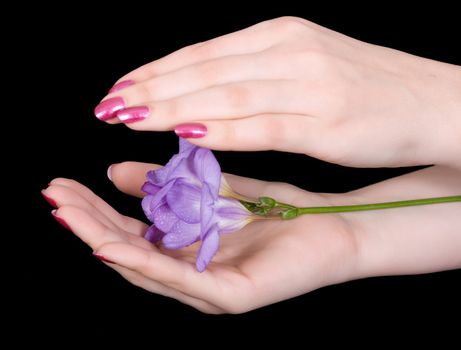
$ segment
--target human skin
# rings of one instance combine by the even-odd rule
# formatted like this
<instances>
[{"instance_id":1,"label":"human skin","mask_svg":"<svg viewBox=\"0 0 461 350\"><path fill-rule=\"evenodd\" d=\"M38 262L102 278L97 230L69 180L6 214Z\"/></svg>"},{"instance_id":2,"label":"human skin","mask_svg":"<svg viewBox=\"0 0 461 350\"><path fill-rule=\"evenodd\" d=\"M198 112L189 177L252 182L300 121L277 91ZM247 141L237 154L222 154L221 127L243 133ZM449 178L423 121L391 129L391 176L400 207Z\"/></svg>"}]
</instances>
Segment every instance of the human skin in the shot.
<instances>
[{"instance_id":1,"label":"human skin","mask_svg":"<svg viewBox=\"0 0 461 350\"><path fill-rule=\"evenodd\" d=\"M160 131L176 129L182 137L181 131L194 131L188 123L200 123L208 130L195 128L195 137L189 140L197 145L219 150L275 150L302 153L327 161L344 165L363 167L401 166L433 164L461 167L461 67L414 56L403 52L362 42L322 27L301 18L284 17L260 23L244 30L181 49L165 57L145 65L120 78L118 82L131 80L135 83L107 95L104 100L121 96L125 107L148 107L118 112L130 129ZM115 118L106 121L115 124L119 119Z\"/></svg>"},{"instance_id":2,"label":"human skin","mask_svg":"<svg viewBox=\"0 0 461 350\"><path fill-rule=\"evenodd\" d=\"M207 313L241 313L302 294L324 286L370 276L425 273L461 267L461 203L452 203L366 212L308 215L286 221L267 220L254 222L237 232L222 236L220 250L203 274L196 271L194 265L199 243L174 252L152 244L141 237L148 226L141 221L121 215L86 187L72 180L59 178L52 181L43 194L55 201L58 208L55 215L66 223L72 231L91 247L97 254L112 262L106 264L118 272L128 281L149 291L176 299ZM281 201L300 206L342 205L443 196L458 194L461 188L461 173L453 168L432 167L392 179L345 194L314 194L284 183L272 183L225 174L230 185L238 192L248 197L271 196ZM139 189L144 181L146 172L159 166L142 163L127 162L114 165L111 170L113 182L123 192L139 197L143 196Z\"/></svg>"}]
</instances>

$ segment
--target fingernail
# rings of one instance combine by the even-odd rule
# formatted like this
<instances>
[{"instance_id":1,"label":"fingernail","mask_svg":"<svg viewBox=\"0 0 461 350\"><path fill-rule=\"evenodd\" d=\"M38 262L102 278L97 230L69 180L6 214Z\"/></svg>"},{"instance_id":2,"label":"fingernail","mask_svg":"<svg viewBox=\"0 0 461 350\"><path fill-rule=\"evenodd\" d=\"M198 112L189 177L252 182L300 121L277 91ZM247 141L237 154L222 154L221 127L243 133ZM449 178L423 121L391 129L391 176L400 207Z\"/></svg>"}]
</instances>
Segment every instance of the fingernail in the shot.
<instances>
[{"instance_id":1,"label":"fingernail","mask_svg":"<svg viewBox=\"0 0 461 350\"><path fill-rule=\"evenodd\" d=\"M58 207L56 201L54 200L50 197L45 194L45 190L42 190L41 193L44 198L52 207L56 208Z\"/></svg>"},{"instance_id":2,"label":"fingernail","mask_svg":"<svg viewBox=\"0 0 461 350\"><path fill-rule=\"evenodd\" d=\"M93 256L94 256L100 260L105 262L114 264L116 263L108 259L102 255L98 253L94 252L93 251Z\"/></svg>"},{"instance_id":3,"label":"fingernail","mask_svg":"<svg viewBox=\"0 0 461 350\"><path fill-rule=\"evenodd\" d=\"M65 220L57 215L57 210L53 210L51 213L58 223L60 223L62 226L70 231L72 231L70 227L65 221Z\"/></svg>"},{"instance_id":4,"label":"fingernail","mask_svg":"<svg viewBox=\"0 0 461 350\"><path fill-rule=\"evenodd\" d=\"M112 180L113 182L112 178L112 166L114 165L110 165L107 170L107 176L111 182Z\"/></svg>"},{"instance_id":5,"label":"fingernail","mask_svg":"<svg viewBox=\"0 0 461 350\"><path fill-rule=\"evenodd\" d=\"M135 122L143 120L148 117L149 113L149 111L148 107L142 106L138 106L140 107L133 107L127 108L117 112L116 117L122 122L126 124Z\"/></svg>"},{"instance_id":6,"label":"fingernail","mask_svg":"<svg viewBox=\"0 0 461 350\"><path fill-rule=\"evenodd\" d=\"M120 97L115 97L103 101L99 104L96 107L94 111L96 117L99 119L104 121L110 119L114 118L116 116L116 112L121 110L124 108L125 104L122 98Z\"/></svg>"},{"instance_id":7,"label":"fingernail","mask_svg":"<svg viewBox=\"0 0 461 350\"><path fill-rule=\"evenodd\" d=\"M207 129L205 125L197 123L186 123L188 124L183 124L176 126L175 130L174 130L177 136L184 138L199 138L204 137L207 133Z\"/></svg>"},{"instance_id":8,"label":"fingernail","mask_svg":"<svg viewBox=\"0 0 461 350\"><path fill-rule=\"evenodd\" d=\"M109 91L109 93L113 93L117 91L121 90L127 87L135 84L135 81L133 80L125 80L115 84Z\"/></svg>"}]
</instances>

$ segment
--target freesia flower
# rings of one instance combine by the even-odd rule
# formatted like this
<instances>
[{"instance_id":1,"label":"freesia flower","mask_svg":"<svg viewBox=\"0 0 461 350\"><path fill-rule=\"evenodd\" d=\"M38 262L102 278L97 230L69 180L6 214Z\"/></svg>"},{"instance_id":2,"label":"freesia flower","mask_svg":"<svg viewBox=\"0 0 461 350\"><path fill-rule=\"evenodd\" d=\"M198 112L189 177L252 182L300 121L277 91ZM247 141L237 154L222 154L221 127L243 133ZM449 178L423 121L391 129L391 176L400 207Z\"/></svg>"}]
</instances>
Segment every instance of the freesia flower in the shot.
<instances>
[{"instance_id":1,"label":"freesia flower","mask_svg":"<svg viewBox=\"0 0 461 350\"><path fill-rule=\"evenodd\" d=\"M196 261L196 267L199 272L203 272L218 250L221 234L237 231L256 218L276 218L288 220L307 214L320 214L375 210L453 202L461 202L461 195L418 199L379 203L321 207L297 207L290 204L280 202L270 197L261 197L256 201L239 196L233 192L222 176L219 164L210 150L193 145L181 138L179 153L173 156L165 167L147 173L147 181L141 189L148 194L141 203L147 217L153 224L146 232L144 237L154 243L161 240L164 246L169 249L179 249L190 245L200 240L202 241Z\"/></svg>"},{"instance_id":2,"label":"freesia flower","mask_svg":"<svg viewBox=\"0 0 461 350\"><path fill-rule=\"evenodd\" d=\"M240 229L250 222L252 214L236 199L224 196L229 193L229 188L222 177L220 167L216 159L210 150L193 145L184 139L180 139L179 143L180 147L178 154L174 155L164 167L147 173L147 181L141 189L148 194L141 203L147 218L154 224L146 231L145 238L154 243L160 240L167 249L180 249L201 240L201 245L196 262L196 267L199 272L203 272L218 250L221 234L234 232Z\"/></svg>"}]
</instances>

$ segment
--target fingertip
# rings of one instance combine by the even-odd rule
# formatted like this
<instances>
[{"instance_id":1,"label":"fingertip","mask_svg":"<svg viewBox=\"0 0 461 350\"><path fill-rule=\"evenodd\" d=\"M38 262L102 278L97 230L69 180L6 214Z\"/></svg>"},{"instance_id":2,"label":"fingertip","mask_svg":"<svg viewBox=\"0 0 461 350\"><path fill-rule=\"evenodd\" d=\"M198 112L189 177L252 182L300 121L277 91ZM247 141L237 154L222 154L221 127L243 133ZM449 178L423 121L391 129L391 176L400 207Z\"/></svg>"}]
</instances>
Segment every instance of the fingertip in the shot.
<instances>
[{"instance_id":1,"label":"fingertip","mask_svg":"<svg viewBox=\"0 0 461 350\"><path fill-rule=\"evenodd\" d=\"M128 194L142 198L145 194L141 190L142 185L146 180L146 173L150 170L156 169L160 166L153 164L141 163L128 161L126 162L112 164L110 168L110 175L108 172L108 176L116 187L121 191Z\"/></svg>"},{"instance_id":2,"label":"fingertip","mask_svg":"<svg viewBox=\"0 0 461 350\"><path fill-rule=\"evenodd\" d=\"M113 167L117 164L113 164L109 166L107 170L107 174L106 174L108 178L112 183L113 181L112 175L112 171Z\"/></svg>"}]
</instances>

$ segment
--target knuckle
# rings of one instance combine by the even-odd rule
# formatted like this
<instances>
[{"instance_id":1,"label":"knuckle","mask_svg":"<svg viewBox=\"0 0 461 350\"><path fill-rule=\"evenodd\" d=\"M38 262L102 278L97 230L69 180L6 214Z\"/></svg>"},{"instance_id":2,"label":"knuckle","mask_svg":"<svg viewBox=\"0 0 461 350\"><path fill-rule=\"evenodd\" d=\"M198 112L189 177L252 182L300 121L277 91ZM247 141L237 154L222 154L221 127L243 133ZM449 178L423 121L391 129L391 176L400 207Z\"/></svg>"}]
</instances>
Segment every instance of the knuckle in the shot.
<instances>
[{"instance_id":1,"label":"knuckle","mask_svg":"<svg viewBox=\"0 0 461 350\"><path fill-rule=\"evenodd\" d=\"M225 93L225 99L227 104L231 110L239 110L243 107L249 105L251 101L251 91L247 87L240 85L234 85L229 87L228 87Z\"/></svg>"},{"instance_id":2,"label":"knuckle","mask_svg":"<svg viewBox=\"0 0 461 350\"><path fill-rule=\"evenodd\" d=\"M216 51L216 47L214 39L199 43L189 46L188 49L189 53L193 56L200 58L206 57L212 54Z\"/></svg>"},{"instance_id":3,"label":"knuckle","mask_svg":"<svg viewBox=\"0 0 461 350\"><path fill-rule=\"evenodd\" d=\"M289 16L284 16L273 20L272 24L274 29L278 31L282 31L287 34L288 34L296 33L302 30L306 29L306 25L307 21L301 18Z\"/></svg>"},{"instance_id":4,"label":"knuckle","mask_svg":"<svg viewBox=\"0 0 461 350\"><path fill-rule=\"evenodd\" d=\"M143 101L149 100L154 98L154 86L153 81L149 81L151 82L140 83L142 84L137 84L135 94L137 100L145 100Z\"/></svg>"},{"instance_id":5,"label":"knuckle","mask_svg":"<svg viewBox=\"0 0 461 350\"><path fill-rule=\"evenodd\" d=\"M230 150L234 148L235 148L235 146L239 144L237 133L237 129L234 123L227 123L227 125L224 129L223 134L223 139L220 143L224 145L227 145L221 150Z\"/></svg>"},{"instance_id":6,"label":"knuckle","mask_svg":"<svg viewBox=\"0 0 461 350\"><path fill-rule=\"evenodd\" d=\"M223 75L223 70L224 70L226 66L220 62L212 61L201 64L198 68L196 72L197 76L198 79L210 82L214 81L219 77Z\"/></svg>"},{"instance_id":7,"label":"knuckle","mask_svg":"<svg viewBox=\"0 0 461 350\"><path fill-rule=\"evenodd\" d=\"M165 112L164 116L167 118L161 118L168 120L170 123L175 124L179 118L181 114L181 110L180 103L176 100L178 99L173 99L165 103ZM135 124L137 123L132 123Z\"/></svg>"},{"instance_id":8,"label":"knuckle","mask_svg":"<svg viewBox=\"0 0 461 350\"><path fill-rule=\"evenodd\" d=\"M262 146L268 149L278 149L282 146L285 145L288 139L289 128L287 128L287 124L283 118L268 118L266 122L262 125L264 137L262 138L268 142Z\"/></svg>"}]
</instances>

